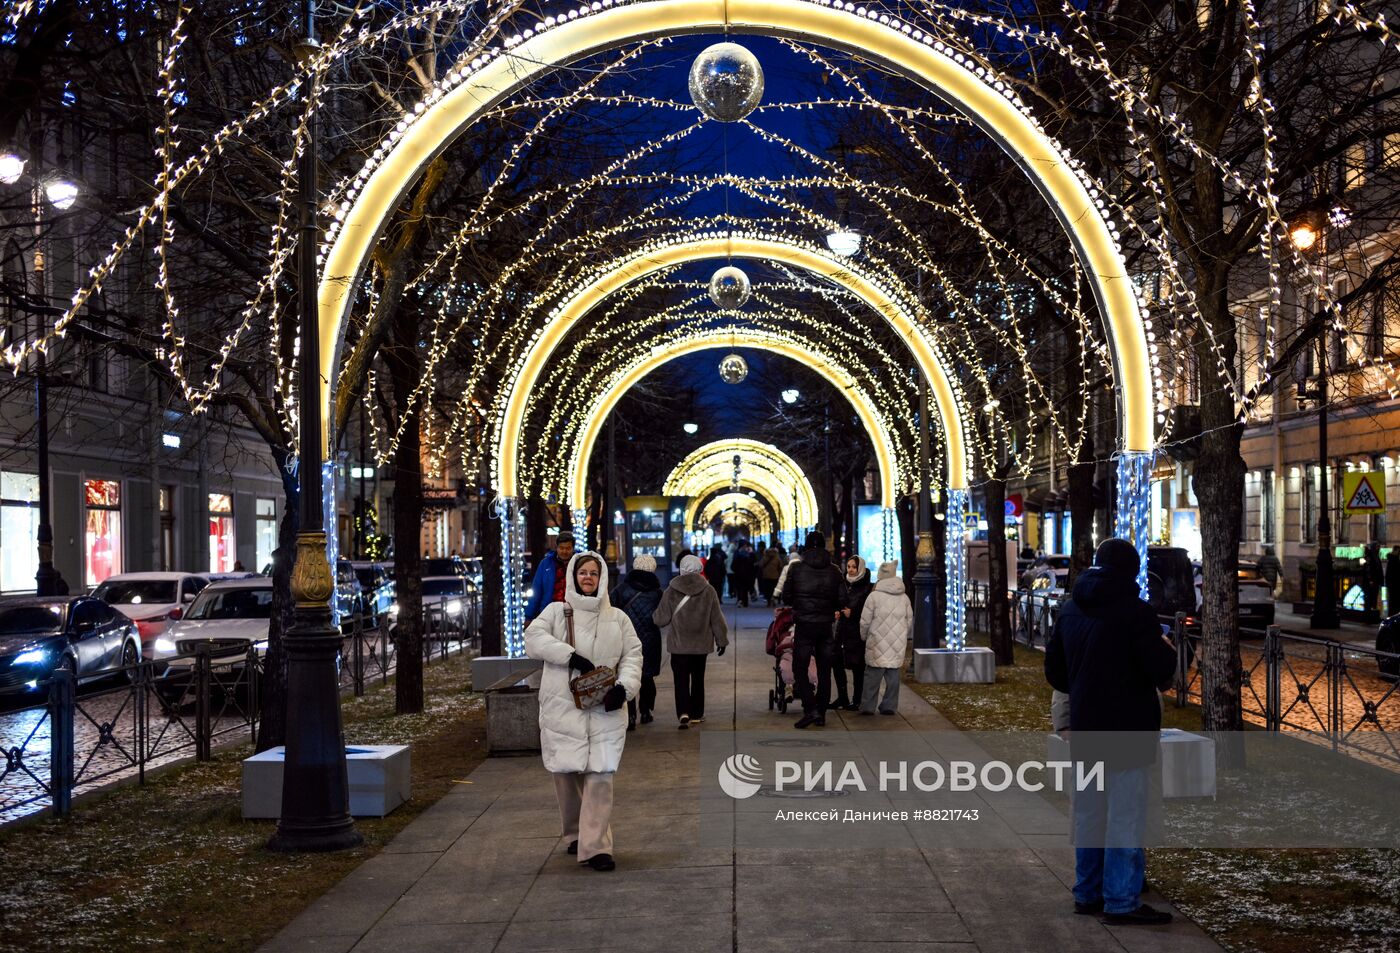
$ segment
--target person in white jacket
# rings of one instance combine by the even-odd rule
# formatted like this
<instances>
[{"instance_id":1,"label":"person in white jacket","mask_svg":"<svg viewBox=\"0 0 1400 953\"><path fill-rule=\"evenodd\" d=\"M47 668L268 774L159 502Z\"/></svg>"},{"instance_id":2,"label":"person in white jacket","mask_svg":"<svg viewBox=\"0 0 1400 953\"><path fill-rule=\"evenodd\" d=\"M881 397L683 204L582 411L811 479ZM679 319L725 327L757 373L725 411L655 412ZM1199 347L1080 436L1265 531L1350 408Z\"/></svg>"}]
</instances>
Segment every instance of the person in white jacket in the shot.
<instances>
[{"instance_id":1,"label":"person in white jacket","mask_svg":"<svg viewBox=\"0 0 1400 953\"><path fill-rule=\"evenodd\" d=\"M625 702L638 694L642 669L643 649L627 614L609 604L606 564L596 552L581 552L568 562L565 601L550 603L527 628L524 636L526 655L544 662L539 694L539 718L543 766L553 774L564 837L572 839L567 851L600 872L615 868L610 820L614 781L626 738ZM582 710L576 707L569 684L572 677L592 670L597 664L613 667L618 679L600 704Z\"/></svg>"},{"instance_id":2,"label":"person in white jacket","mask_svg":"<svg viewBox=\"0 0 1400 953\"><path fill-rule=\"evenodd\" d=\"M861 636L864 640L866 673L860 708L860 715L874 715L880 686L884 682L884 695L878 707L881 715L894 715L897 711L901 674L912 629L913 610L902 580L897 574L897 564L891 561L880 564L876 584L866 599L860 621Z\"/></svg>"}]
</instances>

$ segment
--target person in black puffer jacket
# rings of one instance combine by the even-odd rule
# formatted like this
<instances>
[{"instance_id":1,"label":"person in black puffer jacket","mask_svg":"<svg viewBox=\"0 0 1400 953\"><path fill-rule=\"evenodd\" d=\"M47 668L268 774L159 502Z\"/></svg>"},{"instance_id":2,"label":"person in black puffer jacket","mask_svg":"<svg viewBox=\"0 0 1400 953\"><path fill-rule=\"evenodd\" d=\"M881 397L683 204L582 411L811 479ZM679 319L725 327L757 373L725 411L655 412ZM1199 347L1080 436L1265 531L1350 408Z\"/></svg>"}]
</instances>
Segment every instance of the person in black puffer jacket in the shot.
<instances>
[{"instance_id":1,"label":"person in black puffer jacket","mask_svg":"<svg viewBox=\"0 0 1400 953\"><path fill-rule=\"evenodd\" d=\"M1071 758L1077 762L1104 764L1103 790L1090 787L1073 793L1076 854L1075 913L1103 913L1105 922L1122 925L1167 923L1172 915L1139 902L1144 876L1149 769L1157 758L1161 720L1158 690L1170 682L1176 665L1176 652L1164 635L1153 608L1140 598L1137 578L1140 556L1128 540L1109 538L1097 548L1094 566L1078 576L1070 599L1063 606L1046 649L1044 667L1047 680L1056 689L1069 695Z\"/></svg>"},{"instance_id":2,"label":"person in black puffer jacket","mask_svg":"<svg viewBox=\"0 0 1400 953\"><path fill-rule=\"evenodd\" d=\"M834 624L847 603L846 585L842 572L831 562L822 533L812 532L807 535L805 548L799 561L790 566L782 594L783 602L794 609L795 634L793 664L796 694L802 699L804 714L794 725L803 730L813 724L824 726L830 695L832 658L835 647ZM813 686L809 679L809 663L815 657L817 664L817 685Z\"/></svg>"},{"instance_id":3,"label":"person in black puffer jacket","mask_svg":"<svg viewBox=\"0 0 1400 953\"><path fill-rule=\"evenodd\" d=\"M628 731L633 730L638 721L644 724L652 721L656 695L655 677L659 674L662 650L660 630L651 617L660 602L662 593L659 579L655 574L656 560L648 555L639 555L633 561L633 567L610 593L609 602L629 616L643 649L643 664L640 691L637 699L628 700Z\"/></svg>"}]
</instances>

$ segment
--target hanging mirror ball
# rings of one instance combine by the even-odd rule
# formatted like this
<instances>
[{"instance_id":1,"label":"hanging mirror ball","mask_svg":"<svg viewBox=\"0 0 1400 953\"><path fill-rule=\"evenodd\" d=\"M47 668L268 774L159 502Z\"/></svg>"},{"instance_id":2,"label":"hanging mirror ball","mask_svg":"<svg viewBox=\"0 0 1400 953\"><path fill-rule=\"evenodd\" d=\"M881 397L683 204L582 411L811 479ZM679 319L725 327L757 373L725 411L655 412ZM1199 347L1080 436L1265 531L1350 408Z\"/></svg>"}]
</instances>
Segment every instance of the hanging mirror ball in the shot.
<instances>
[{"instance_id":1,"label":"hanging mirror ball","mask_svg":"<svg viewBox=\"0 0 1400 953\"><path fill-rule=\"evenodd\" d=\"M748 366L744 358L736 353L731 353L721 360L719 367L720 377L727 384L739 384L746 379L748 372Z\"/></svg>"},{"instance_id":2,"label":"hanging mirror ball","mask_svg":"<svg viewBox=\"0 0 1400 953\"><path fill-rule=\"evenodd\" d=\"M709 283L709 295L716 306L725 309L737 309L742 307L750 297L751 291L750 280L744 271L734 266L726 266L716 270Z\"/></svg>"},{"instance_id":3,"label":"hanging mirror ball","mask_svg":"<svg viewBox=\"0 0 1400 953\"><path fill-rule=\"evenodd\" d=\"M764 89L764 78L762 68L757 58L745 48L735 43L723 42L708 47L693 62L689 76L689 91L695 106L708 118L722 122L736 122L747 116L761 101Z\"/></svg>"}]
</instances>

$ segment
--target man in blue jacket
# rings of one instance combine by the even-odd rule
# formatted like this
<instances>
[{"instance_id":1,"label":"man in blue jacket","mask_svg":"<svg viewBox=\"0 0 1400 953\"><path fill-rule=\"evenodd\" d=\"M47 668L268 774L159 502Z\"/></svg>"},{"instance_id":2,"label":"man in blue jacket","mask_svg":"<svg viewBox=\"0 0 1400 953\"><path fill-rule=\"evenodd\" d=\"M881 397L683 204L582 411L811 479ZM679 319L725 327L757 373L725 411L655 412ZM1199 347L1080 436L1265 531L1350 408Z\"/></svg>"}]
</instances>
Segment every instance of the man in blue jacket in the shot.
<instances>
[{"instance_id":1,"label":"man in blue jacket","mask_svg":"<svg viewBox=\"0 0 1400 953\"><path fill-rule=\"evenodd\" d=\"M1138 553L1129 541L1110 537L1098 546L1093 567L1079 575L1070 600L1063 607L1046 648L1044 667L1048 682L1070 698L1070 748L1074 761L1105 764L1103 790L1088 789L1073 792L1076 853L1075 913L1102 914L1105 922L1116 925L1156 925L1170 922L1171 914L1140 903L1145 867L1144 843L1151 767L1157 759L1161 721L1158 689L1171 681L1176 663L1176 651L1163 634L1154 609L1140 598L1136 578L1141 564Z\"/></svg>"},{"instance_id":2,"label":"man in blue jacket","mask_svg":"<svg viewBox=\"0 0 1400 953\"><path fill-rule=\"evenodd\" d=\"M527 624L542 613L545 607L555 601L563 602L568 564L574 553L575 539L570 532L560 532L556 541L556 547L542 558L533 578L532 593L525 611Z\"/></svg>"}]
</instances>

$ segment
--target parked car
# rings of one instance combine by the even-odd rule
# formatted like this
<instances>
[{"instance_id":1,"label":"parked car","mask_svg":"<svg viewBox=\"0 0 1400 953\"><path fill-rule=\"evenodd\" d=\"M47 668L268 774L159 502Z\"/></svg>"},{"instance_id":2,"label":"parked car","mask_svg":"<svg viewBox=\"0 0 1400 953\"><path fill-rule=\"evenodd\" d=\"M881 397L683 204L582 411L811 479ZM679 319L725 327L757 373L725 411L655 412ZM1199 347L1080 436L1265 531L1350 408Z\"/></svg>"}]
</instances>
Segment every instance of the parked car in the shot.
<instances>
[{"instance_id":1,"label":"parked car","mask_svg":"<svg viewBox=\"0 0 1400 953\"><path fill-rule=\"evenodd\" d=\"M272 604L272 581L269 577L254 576L249 578L212 584L202 591L181 619L155 642L155 658L166 663L165 677L173 684L172 692L180 691L179 683L193 672L198 646L207 643L212 659L229 663L235 668L243 664L250 644L262 655L266 651Z\"/></svg>"},{"instance_id":2,"label":"parked car","mask_svg":"<svg viewBox=\"0 0 1400 953\"><path fill-rule=\"evenodd\" d=\"M421 560L419 573L422 578L450 576L457 576L466 577L468 573L467 562L458 556L449 556L447 557L426 557Z\"/></svg>"},{"instance_id":3,"label":"parked car","mask_svg":"<svg viewBox=\"0 0 1400 953\"><path fill-rule=\"evenodd\" d=\"M348 559L338 559L336 565L335 607L338 620L343 631L351 630L356 620L363 616L365 608L363 590L354 568Z\"/></svg>"},{"instance_id":4,"label":"parked car","mask_svg":"<svg viewBox=\"0 0 1400 953\"><path fill-rule=\"evenodd\" d=\"M1377 632L1375 647L1379 652L1392 653L1387 657L1377 657L1377 666L1381 677L1392 682L1400 681L1400 615L1394 615L1382 621Z\"/></svg>"},{"instance_id":5,"label":"parked car","mask_svg":"<svg viewBox=\"0 0 1400 953\"><path fill-rule=\"evenodd\" d=\"M387 619L395 602L395 585L391 565L368 561L352 561L351 565L360 585L361 591L361 610L366 617L366 623L372 627L377 627L382 619Z\"/></svg>"},{"instance_id":6,"label":"parked car","mask_svg":"<svg viewBox=\"0 0 1400 953\"><path fill-rule=\"evenodd\" d=\"M172 623L180 619L185 609L211 581L206 575L186 572L136 572L111 575L93 591L92 596L114 607L135 623L140 634L144 655L150 657L155 639Z\"/></svg>"},{"instance_id":7,"label":"parked car","mask_svg":"<svg viewBox=\"0 0 1400 953\"><path fill-rule=\"evenodd\" d=\"M1271 585L1259 574L1256 562L1240 561L1237 572L1237 586L1239 597L1239 626L1243 633L1248 632L1262 635L1265 629L1275 621L1276 609ZM1198 579L1198 607L1204 602L1200 594L1200 583Z\"/></svg>"},{"instance_id":8,"label":"parked car","mask_svg":"<svg viewBox=\"0 0 1400 953\"><path fill-rule=\"evenodd\" d=\"M451 624L460 624L470 631L476 631L480 621L480 590L466 577L454 575L426 577L422 580L422 600L425 616L430 612L441 611ZM393 638L398 615L397 603L391 614L391 625L390 634Z\"/></svg>"},{"instance_id":9,"label":"parked car","mask_svg":"<svg viewBox=\"0 0 1400 953\"><path fill-rule=\"evenodd\" d=\"M105 676L141 662L141 640L135 624L101 600L87 596L23 598L0 603L0 694L15 694L36 691L56 670L66 669L81 683Z\"/></svg>"}]
</instances>

